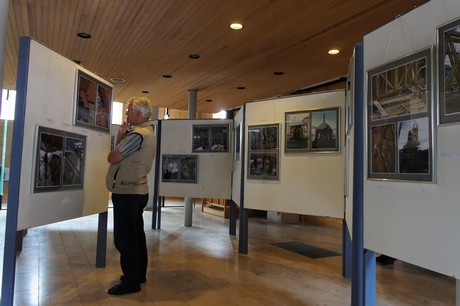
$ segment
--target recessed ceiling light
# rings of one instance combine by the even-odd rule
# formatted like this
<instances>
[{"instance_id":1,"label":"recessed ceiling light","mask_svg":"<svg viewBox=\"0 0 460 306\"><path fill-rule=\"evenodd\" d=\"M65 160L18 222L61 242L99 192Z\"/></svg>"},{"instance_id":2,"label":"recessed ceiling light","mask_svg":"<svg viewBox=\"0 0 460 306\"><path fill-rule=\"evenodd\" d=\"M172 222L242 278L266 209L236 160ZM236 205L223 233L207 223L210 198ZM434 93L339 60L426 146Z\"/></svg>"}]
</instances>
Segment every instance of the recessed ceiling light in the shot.
<instances>
[{"instance_id":1,"label":"recessed ceiling light","mask_svg":"<svg viewBox=\"0 0 460 306\"><path fill-rule=\"evenodd\" d=\"M84 39L88 39L92 37L91 34L84 32L81 32L77 33L77 36Z\"/></svg>"},{"instance_id":2,"label":"recessed ceiling light","mask_svg":"<svg viewBox=\"0 0 460 306\"><path fill-rule=\"evenodd\" d=\"M238 86L237 89L239 90L243 90L246 88L243 86Z\"/></svg>"},{"instance_id":3,"label":"recessed ceiling light","mask_svg":"<svg viewBox=\"0 0 460 306\"><path fill-rule=\"evenodd\" d=\"M212 102L214 100L210 99L207 99L204 101L208 102Z\"/></svg>"},{"instance_id":4,"label":"recessed ceiling light","mask_svg":"<svg viewBox=\"0 0 460 306\"><path fill-rule=\"evenodd\" d=\"M173 77L172 76L171 74L163 74L163 76L165 79L169 79Z\"/></svg>"},{"instance_id":5,"label":"recessed ceiling light","mask_svg":"<svg viewBox=\"0 0 460 306\"><path fill-rule=\"evenodd\" d=\"M239 23L232 23L231 25L230 23L230 28L234 30L239 30L243 28L243 25Z\"/></svg>"},{"instance_id":6,"label":"recessed ceiling light","mask_svg":"<svg viewBox=\"0 0 460 306\"><path fill-rule=\"evenodd\" d=\"M146 90L144 90L143 89L142 93L146 94L150 92Z\"/></svg>"},{"instance_id":7,"label":"recessed ceiling light","mask_svg":"<svg viewBox=\"0 0 460 306\"><path fill-rule=\"evenodd\" d=\"M121 77L113 77L109 79L112 80L110 81L117 83L122 83L127 81L123 78Z\"/></svg>"},{"instance_id":8,"label":"recessed ceiling light","mask_svg":"<svg viewBox=\"0 0 460 306\"><path fill-rule=\"evenodd\" d=\"M81 64L81 60L75 59L73 59L73 63L74 62L79 65Z\"/></svg>"},{"instance_id":9,"label":"recessed ceiling light","mask_svg":"<svg viewBox=\"0 0 460 306\"><path fill-rule=\"evenodd\" d=\"M199 59L200 57L200 55L196 54L190 54L188 57L192 59Z\"/></svg>"},{"instance_id":10,"label":"recessed ceiling light","mask_svg":"<svg viewBox=\"0 0 460 306\"><path fill-rule=\"evenodd\" d=\"M284 72L282 71L276 71L272 74L279 76L284 74Z\"/></svg>"},{"instance_id":11,"label":"recessed ceiling light","mask_svg":"<svg viewBox=\"0 0 460 306\"><path fill-rule=\"evenodd\" d=\"M332 49L328 51L328 54L332 55L336 55L340 53L341 52L337 49Z\"/></svg>"}]
</instances>

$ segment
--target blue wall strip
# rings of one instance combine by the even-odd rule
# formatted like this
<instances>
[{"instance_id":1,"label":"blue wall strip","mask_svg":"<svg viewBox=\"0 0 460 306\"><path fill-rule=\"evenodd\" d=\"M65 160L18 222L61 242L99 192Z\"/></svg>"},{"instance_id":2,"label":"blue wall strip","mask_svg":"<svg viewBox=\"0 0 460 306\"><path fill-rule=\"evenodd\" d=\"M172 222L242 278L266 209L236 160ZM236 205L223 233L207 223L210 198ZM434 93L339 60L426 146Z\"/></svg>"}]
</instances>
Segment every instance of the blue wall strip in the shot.
<instances>
[{"instance_id":1,"label":"blue wall strip","mask_svg":"<svg viewBox=\"0 0 460 306\"><path fill-rule=\"evenodd\" d=\"M10 169L10 181L8 195L8 204L6 222L5 240L2 283L1 305L6 306L13 305L16 258L16 237L18 218L19 195L23 144L24 128L29 64L30 47L31 41L30 37L21 37L20 42L17 80L16 87L17 93L15 111L15 118L13 127L12 146Z\"/></svg>"}]
</instances>

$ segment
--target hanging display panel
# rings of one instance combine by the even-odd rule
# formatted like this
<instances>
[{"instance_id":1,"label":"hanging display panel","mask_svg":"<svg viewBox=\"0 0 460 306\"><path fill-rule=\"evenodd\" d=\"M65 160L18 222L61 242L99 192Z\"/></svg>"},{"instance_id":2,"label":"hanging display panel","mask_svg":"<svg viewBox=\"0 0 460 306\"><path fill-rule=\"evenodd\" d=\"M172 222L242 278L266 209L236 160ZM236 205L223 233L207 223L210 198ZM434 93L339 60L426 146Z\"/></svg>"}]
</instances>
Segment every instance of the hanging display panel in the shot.
<instances>
[{"instance_id":1,"label":"hanging display panel","mask_svg":"<svg viewBox=\"0 0 460 306\"><path fill-rule=\"evenodd\" d=\"M432 49L428 48L369 71L368 78L368 177L376 179L391 179L409 181L433 181L433 143L432 104L432 59Z\"/></svg>"},{"instance_id":2,"label":"hanging display panel","mask_svg":"<svg viewBox=\"0 0 460 306\"><path fill-rule=\"evenodd\" d=\"M273 125L260 125L248 126L248 179L279 180L279 127L278 123Z\"/></svg>"},{"instance_id":3,"label":"hanging display panel","mask_svg":"<svg viewBox=\"0 0 460 306\"><path fill-rule=\"evenodd\" d=\"M457 19L439 28L438 29L438 43L439 91L439 124L460 122L460 72L459 68L460 62L460 19Z\"/></svg>"},{"instance_id":4,"label":"hanging display panel","mask_svg":"<svg viewBox=\"0 0 460 306\"><path fill-rule=\"evenodd\" d=\"M34 192L52 191L77 188L82 188L83 184L84 165L86 146L86 136L76 134L39 126L38 130L37 145Z\"/></svg>"}]
</instances>

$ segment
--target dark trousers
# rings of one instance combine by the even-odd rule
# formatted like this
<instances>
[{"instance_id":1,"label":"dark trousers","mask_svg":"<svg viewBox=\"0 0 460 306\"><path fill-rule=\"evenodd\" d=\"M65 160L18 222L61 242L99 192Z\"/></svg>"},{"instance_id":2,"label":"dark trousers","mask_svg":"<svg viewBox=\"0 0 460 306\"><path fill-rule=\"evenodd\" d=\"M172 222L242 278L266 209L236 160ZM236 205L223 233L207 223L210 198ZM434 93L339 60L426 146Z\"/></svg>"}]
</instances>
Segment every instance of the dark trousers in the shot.
<instances>
[{"instance_id":1,"label":"dark trousers","mask_svg":"<svg viewBox=\"0 0 460 306\"><path fill-rule=\"evenodd\" d=\"M114 241L116 249L120 252L120 259L121 267L124 277L123 283L129 286L138 286L145 277L147 268L148 258L145 233L144 231L143 210L147 204L148 200L148 195L125 194L112 194L113 210L114 222L113 227Z\"/></svg>"}]
</instances>

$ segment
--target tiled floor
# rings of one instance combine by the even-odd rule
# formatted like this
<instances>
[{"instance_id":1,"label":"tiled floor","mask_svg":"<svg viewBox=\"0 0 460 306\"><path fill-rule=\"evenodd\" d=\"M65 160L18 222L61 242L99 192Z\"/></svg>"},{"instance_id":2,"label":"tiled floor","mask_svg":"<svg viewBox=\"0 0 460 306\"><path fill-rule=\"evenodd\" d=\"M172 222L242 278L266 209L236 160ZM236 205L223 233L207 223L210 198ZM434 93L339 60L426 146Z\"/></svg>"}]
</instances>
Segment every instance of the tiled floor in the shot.
<instances>
[{"instance_id":1,"label":"tiled floor","mask_svg":"<svg viewBox=\"0 0 460 306\"><path fill-rule=\"evenodd\" d=\"M351 280L341 277L341 256L314 259L284 250L270 244L280 242L299 241L336 252L341 253L341 230L337 227L322 227L305 224L276 224L260 218L251 218L249 228L249 251L247 255L238 254L238 238L228 235L228 220L201 212L199 204L194 210L193 227L184 227L183 207L163 207L161 230L151 230L151 212L146 211L144 215L150 257L147 283L142 286L142 292L123 296L111 296L106 293L107 289L116 282L120 274L118 254L113 245L111 208L109 212L109 231L107 247L107 263L105 268L95 268L97 215L30 229L24 239L23 251L18 255L14 301L16 305L128 305L340 305L351 305ZM455 305L455 280L402 262L398 261L391 267L377 267L377 305ZM0 212L0 224L4 233L5 210ZM2 255L4 239L2 235L1 244Z\"/></svg>"}]
</instances>

